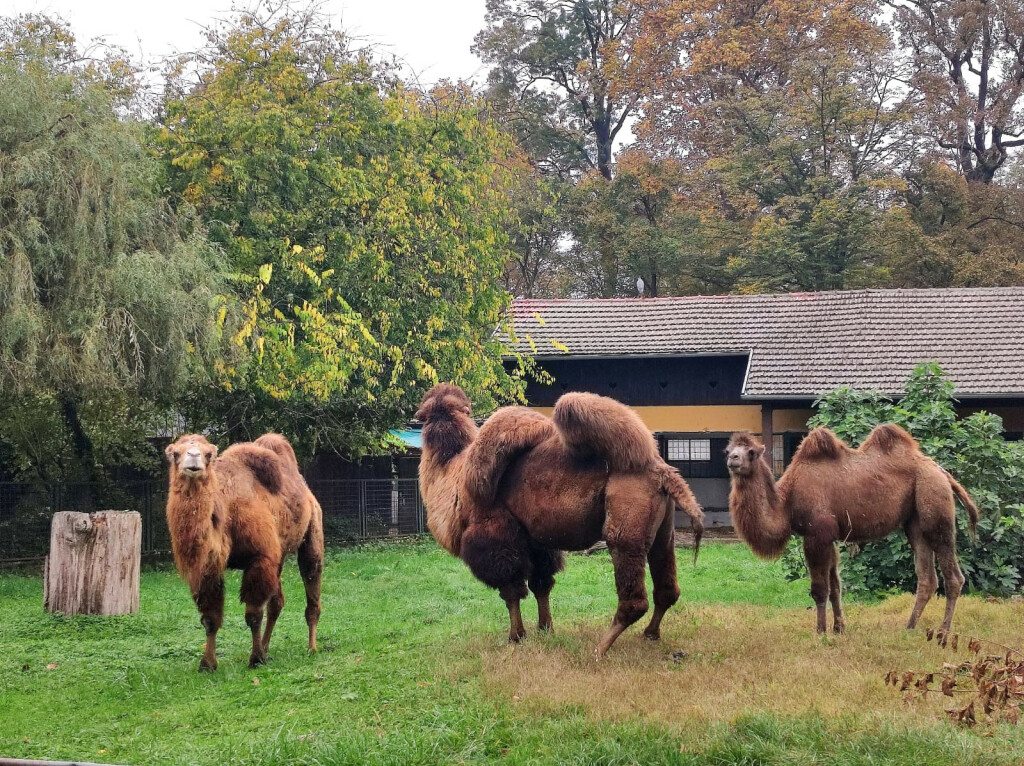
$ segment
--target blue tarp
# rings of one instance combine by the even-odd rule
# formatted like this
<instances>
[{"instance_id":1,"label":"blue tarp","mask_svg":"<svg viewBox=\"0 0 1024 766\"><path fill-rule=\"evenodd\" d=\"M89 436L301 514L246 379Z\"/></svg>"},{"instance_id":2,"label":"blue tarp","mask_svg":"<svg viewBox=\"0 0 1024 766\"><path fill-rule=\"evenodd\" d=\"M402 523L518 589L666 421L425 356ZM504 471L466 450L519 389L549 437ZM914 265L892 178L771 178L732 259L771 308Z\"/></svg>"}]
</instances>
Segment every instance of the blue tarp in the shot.
<instances>
[{"instance_id":1,"label":"blue tarp","mask_svg":"<svg viewBox=\"0 0 1024 766\"><path fill-rule=\"evenodd\" d=\"M422 449L422 431L418 429L410 430L391 430L390 433L400 439L409 447L417 449Z\"/></svg>"}]
</instances>

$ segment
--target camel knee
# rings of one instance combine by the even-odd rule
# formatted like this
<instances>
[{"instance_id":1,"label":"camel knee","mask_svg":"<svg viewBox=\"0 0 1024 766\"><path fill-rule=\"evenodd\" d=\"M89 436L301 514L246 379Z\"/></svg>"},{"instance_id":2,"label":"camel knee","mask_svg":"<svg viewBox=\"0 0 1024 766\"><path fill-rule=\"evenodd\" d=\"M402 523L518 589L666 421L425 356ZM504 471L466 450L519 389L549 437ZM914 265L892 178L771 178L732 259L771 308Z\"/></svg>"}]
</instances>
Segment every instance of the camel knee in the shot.
<instances>
[{"instance_id":1,"label":"camel knee","mask_svg":"<svg viewBox=\"0 0 1024 766\"><path fill-rule=\"evenodd\" d=\"M214 614L207 613L201 615L200 621L207 635L212 635L217 633L222 626L223 616Z\"/></svg>"},{"instance_id":2,"label":"camel knee","mask_svg":"<svg viewBox=\"0 0 1024 766\"><path fill-rule=\"evenodd\" d=\"M828 582L812 582L810 590L810 596L816 605L823 605L827 603L829 598L830 590Z\"/></svg>"},{"instance_id":3,"label":"camel knee","mask_svg":"<svg viewBox=\"0 0 1024 766\"><path fill-rule=\"evenodd\" d=\"M526 583L522 581L507 583L499 587L499 593L502 599L507 603L517 603L528 597L529 592Z\"/></svg>"},{"instance_id":4,"label":"camel knee","mask_svg":"<svg viewBox=\"0 0 1024 766\"><path fill-rule=\"evenodd\" d=\"M663 586L655 588L653 596L655 607L661 609L667 609L672 607L678 600L680 596L680 589L677 584L672 583L670 587Z\"/></svg>"},{"instance_id":5,"label":"camel knee","mask_svg":"<svg viewBox=\"0 0 1024 766\"><path fill-rule=\"evenodd\" d=\"M636 622L648 611L649 603L646 597L620 600L615 617L615 622L621 625L628 626Z\"/></svg>"}]
</instances>

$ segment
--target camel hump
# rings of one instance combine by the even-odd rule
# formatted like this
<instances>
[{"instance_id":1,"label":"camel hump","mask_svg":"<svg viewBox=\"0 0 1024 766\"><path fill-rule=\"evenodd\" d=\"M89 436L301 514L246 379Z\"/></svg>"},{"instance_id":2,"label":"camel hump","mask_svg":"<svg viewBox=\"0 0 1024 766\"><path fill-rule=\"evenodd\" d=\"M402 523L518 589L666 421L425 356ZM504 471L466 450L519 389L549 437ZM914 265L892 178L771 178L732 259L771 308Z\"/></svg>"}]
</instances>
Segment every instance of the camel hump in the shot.
<instances>
[{"instance_id":1,"label":"camel hump","mask_svg":"<svg viewBox=\"0 0 1024 766\"><path fill-rule=\"evenodd\" d=\"M918 450L917 443L910 434L898 425L887 423L875 427L859 448L864 451L875 450L887 454L903 449Z\"/></svg>"},{"instance_id":2,"label":"camel hump","mask_svg":"<svg viewBox=\"0 0 1024 766\"><path fill-rule=\"evenodd\" d=\"M298 462L294 451L290 443L287 438L280 434L274 433L267 433L256 439L253 443L258 446L268 449L276 454L290 466L298 470Z\"/></svg>"},{"instance_id":3,"label":"camel hump","mask_svg":"<svg viewBox=\"0 0 1024 766\"><path fill-rule=\"evenodd\" d=\"M589 393L568 393L559 398L552 414L552 420L569 452L582 456L598 456L606 461L613 472L637 473L649 469L661 459L652 433L632 409L612 399Z\"/></svg>"},{"instance_id":4,"label":"camel hump","mask_svg":"<svg viewBox=\"0 0 1024 766\"><path fill-rule=\"evenodd\" d=\"M284 479L280 459L276 453L264 447L246 443L234 445L225 452L222 459L233 459L250 471L257 481L265 487L270 493L280 493L284 485Z\"/></svg>"},{"instance_id":5,"label":"camel hump","mask_svg":"<svg viewBox=\"0 0 1024 766\"><path fill-rule=\"evenodd\" d=\"M829 429L825 427L819 427L814 429L803 439L794 456L794 462L799 459L837 459L848 447Z\"/></svg>"},{"instance_id":6,"label":"camel hump","mask_svg":"<svg viewBox=\"0 0 1024 766\"><path fill-rule=\"evenodd\" d=\"M554 435L555 430L551 420L542 414L524 407L507 407L498 410L484 424L468 450L465 465L465 489L470 499L480 507L488 507L494 502L499 484L507 469L517 457Z\"/></svg>"}]
</instances>

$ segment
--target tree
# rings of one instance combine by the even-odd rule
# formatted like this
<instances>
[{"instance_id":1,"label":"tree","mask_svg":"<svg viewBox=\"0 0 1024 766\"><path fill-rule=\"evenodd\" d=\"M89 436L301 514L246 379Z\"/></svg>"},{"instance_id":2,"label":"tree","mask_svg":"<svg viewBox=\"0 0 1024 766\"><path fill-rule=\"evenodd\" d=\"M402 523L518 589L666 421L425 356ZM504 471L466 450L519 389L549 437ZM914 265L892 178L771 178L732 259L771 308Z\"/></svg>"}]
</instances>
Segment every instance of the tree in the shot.
<instances>
[{"instance_id":1,"label":"tree","mask_svg":"<svg viewBox=\"0 0 1024 766\"><path fill-rule=\"evenodd\" d=\"M134 94L130 65L116 54L85 56L64 24L37 15L5 20L0 29L0 208L0 416L7 448L22 471L62 478L102 479L101 464L154 452L145 444L145 414L172 404L213 357L217 347L213 303L224 267L218 251L208 244L187 206L173 212L159 194L158 167L141 142L142 127L124 115Z\"/></svg>"},{"instance_id":2,"label":"tree","mask_svg":"<svg viewBox=\"0 0 1024 766\"><path fill-rule=\"evenodd\" d=\"M170 72L159 143L171 187L181 200L195 203L238 272L237 293L244 302L242 324L233 337L252 354L242 364L223 367L220 381L193 404L218 420L220 431L240 439L271 427L284 430L308 448L321 444L351 454L385 447L388 430L409 418L427 386L443 378L463 385L484 408L521 393L518 373L506 373L495 332L509 303L500 281L509 252L505 228L510 221L505 164L512 148L485 116L481 104L461 87L444 85L426 94L408 90L368 55L350 52L345 37L312 10L297 11L286 5L238 15L228 25L209 31L207 48L179 62Z\"/></svg>"},{"instance_id":3,"label":"tree","mask_svg":"<svg viewBox=\"0 0 1024 766\"><path fill-rule=\"evenodd\" d=\"M1008 158L1011 149L1024 145L1024 12L1018 0L889 0L903 41L911 51L915 81L925 97L925 116L937 145L951 154L958 169L968 181L990 183Z\"/></svg>"},{"instance_id":4,"label":"tree","mask_svg":"<svg viewBox=\"0 0 1024 766\"><path fill-rule=\"evenodd\" d=\"M492 67L489 77L491 98L518 118L512 123L523 146L564 174L590 167L609 180L613 174L613 148L618 134L636 112L637 97L612 84L614 73L629 68L629 60L621 55L621 45L636 21L634 0L487 0L487 27L477 35L473 51Z\"/></svg>"}]
</instances>

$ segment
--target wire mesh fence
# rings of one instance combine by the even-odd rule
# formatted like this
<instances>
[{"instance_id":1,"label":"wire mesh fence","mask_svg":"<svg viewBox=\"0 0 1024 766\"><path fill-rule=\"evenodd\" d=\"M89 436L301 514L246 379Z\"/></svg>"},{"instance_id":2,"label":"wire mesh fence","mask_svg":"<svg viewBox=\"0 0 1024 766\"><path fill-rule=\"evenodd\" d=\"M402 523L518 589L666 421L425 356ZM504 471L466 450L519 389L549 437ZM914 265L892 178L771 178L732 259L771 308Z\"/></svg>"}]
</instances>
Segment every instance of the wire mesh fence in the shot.
<instances>
[{"instance_id":1,"label":"wire mesh fence","mask_svg":"<svg viewBox=\"0 0 1024 766\"><path fill-rule=\"evenodd\" d=\"M171 551L170 536L166 520L167 483L153 480L101 485L93 483L62 483L43 484L0 482L0 563L41 558L48 552L51 519L54 513L64 511L132 510L140 513L143 525L142 550L143 554L161 554ZM323 508L325 537L328 544L339 544L424 533L425 529L425 514L416 479L319 479L308 483Z\"/></svg>"}]
</instances>

